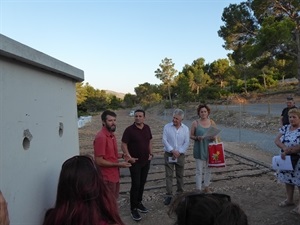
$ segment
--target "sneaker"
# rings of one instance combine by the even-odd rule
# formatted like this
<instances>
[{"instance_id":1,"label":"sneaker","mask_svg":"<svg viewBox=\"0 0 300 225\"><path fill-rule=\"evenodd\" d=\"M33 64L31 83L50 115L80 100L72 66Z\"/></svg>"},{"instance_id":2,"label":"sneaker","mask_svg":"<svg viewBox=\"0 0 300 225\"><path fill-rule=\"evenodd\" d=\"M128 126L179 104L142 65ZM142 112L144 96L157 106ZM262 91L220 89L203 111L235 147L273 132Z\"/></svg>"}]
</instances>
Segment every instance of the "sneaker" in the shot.
<instances>
[{"instance_id":1,"label":"sneaker","mask_svg":"<svg viewBox=\"0 0 300 225\"><path fill-rule=\"evenodd\" d=\"M142 213L147 213L149 210L140 202L137 208L138 211Z\"/></svg>"},{"instance_id":2,"label":"sneaker","mask_svg":"<svg viewBox=\"0 0 300 225\"><path fill-rule=\"evenodd\" d=\"M138 221L140 221L142 218L139 213L137 209L133 209L131 212L131 216L133 220Z\"/></svg>"},{"instance_id":3,"label":"sneaker","mask_svg":"<svg viewBox=\"0 0 300 225\"><path fill-rule=\"evenodd\" d=\"M168 196L169 197L165 197L164 204L165 205L169 205L171 203L172 197Z\"/></svg>"}]
</instances>

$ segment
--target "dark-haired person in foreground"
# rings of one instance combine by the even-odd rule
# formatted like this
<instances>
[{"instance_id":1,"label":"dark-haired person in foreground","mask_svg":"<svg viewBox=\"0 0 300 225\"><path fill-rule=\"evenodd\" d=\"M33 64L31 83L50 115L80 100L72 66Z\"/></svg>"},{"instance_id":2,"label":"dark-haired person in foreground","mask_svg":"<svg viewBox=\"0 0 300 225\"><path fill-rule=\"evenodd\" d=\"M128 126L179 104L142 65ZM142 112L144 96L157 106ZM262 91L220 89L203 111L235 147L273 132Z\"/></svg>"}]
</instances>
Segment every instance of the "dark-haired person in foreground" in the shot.
<instances>
[{"instance_id":1,"label":"dark-haired person in foreground","mask_svg":"<svg viewBox=\"0 0 300 225\"><path fill-rule=\"evenodd\" d=\"M207 225L248 225L247 217L243 210L236 204L231 202L230 196L223 194L214 193L210 194L197 192L189 192L181 195L176 198L171 205L168 213L170 217L174 212L176 215L176 225L192 225L196 224Z\"/></svg>"},{"instance_id":2,"label":"dark-haired person in foreground","mask_svg":"<svg viewBox=\"0 0 300 225\"><path fill-rule=\"evenodd\" d=\"M57 190L57 194L55 206L47 211L43 225L107 225L109 224L124 225L119 215L117 203L116 199L106 187L102 178L99 168L91 157L85 156L74 156L63 163L60 174Z\"/></svg>"},{"instance_id":3,"label":"dark-haired person in foreground","mask_svg":"<svg viewBox=\"0 0 300 225\"><path fill-rule=\"evenodd\" d=\"M8 225L10 224L9 215L7 207L7 203L1 191L0 192L0 225Z\"/></svg>"}]
</instances>

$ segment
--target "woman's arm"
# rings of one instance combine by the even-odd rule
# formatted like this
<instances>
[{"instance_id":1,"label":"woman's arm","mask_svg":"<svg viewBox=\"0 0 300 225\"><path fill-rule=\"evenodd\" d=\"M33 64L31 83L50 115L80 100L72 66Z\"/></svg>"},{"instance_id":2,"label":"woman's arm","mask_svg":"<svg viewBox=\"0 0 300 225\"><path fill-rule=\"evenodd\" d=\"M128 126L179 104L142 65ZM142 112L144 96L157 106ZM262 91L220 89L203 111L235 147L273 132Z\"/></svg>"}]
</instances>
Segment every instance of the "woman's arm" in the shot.
<instances>
[{"instance_id":1,"label":"woman's arm","mask_svg":"<svg viewBox=\"0 0 300 225\"><path fill-rule=\"evenodd\" d=\"M217 127L215 122L211 119L210 118L211 126L212 126L216 128Z\"/></svg>"},{"instance_id":2,"label":"woman's arm","mask_svg":"<svg viewBox=\"0 0 300 225\"><path fill-rule=\"evenodd\" d=\"M275 143L278 147L284 151L287 149L287 146L281 142L280 137L281 139L282 135L280 132L276 137L274 143L275 141Z\"/></svg>"},{"instance_id":3,"label":"woman's arm","mask_svg":"<svg viewBox=\"0 0 300 225\"><path fill-rule=\"evenodd\" d=\"M195 140L197 140L197 136L195 136L196 122L197 121L193 121L192 126L191 124L190 135L190 139Z\"/></svg>"},{"instance_id":4,"label":"woman's arm","mask_svg":"<svg viewBox=\"0 0 300 225\"><path fill-rule=\"evenodd\" d=\"M211 141L220 142L220 138L217 137L219 136L215 136L211 138ZM210 118L211 125L212 127L217 128L217 126L215 122L211 119Z\"/></svg>"},{"instance_id":5,"label":"woman's arm","mask_svg":"<svg viewBox=\"0 0 300 225\"><path fill-rule=\"evenodd\" d=\"M280 132L276 137L274 143L275 141L275 143L283 152L281 154L281 158L284 159L285 159L285 157L288 153L288 149L286 145L282 143L280 139L282 136L282 135Z\"/></svg>"},{"instance_id":6,"label":"woman's arm","mask_svg":"<svg viewBox=\"0 0 300 225\"><path fill-rule=\"evenodd\" d=\"M300 145L295 145L297 146L292 146L287 148L285 152L287 154L295 154L300 153Z\"/></svg>"}]
</instances>

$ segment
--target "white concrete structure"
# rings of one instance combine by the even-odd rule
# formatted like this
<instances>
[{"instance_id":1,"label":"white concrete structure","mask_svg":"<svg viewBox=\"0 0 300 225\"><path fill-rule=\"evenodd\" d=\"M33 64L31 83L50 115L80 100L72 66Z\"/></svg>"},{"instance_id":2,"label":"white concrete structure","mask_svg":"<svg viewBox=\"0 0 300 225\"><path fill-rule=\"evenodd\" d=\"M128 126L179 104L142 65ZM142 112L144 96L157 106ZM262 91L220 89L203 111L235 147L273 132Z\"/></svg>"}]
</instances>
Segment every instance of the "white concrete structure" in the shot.
<instances>
[{"instance_id":1,"label":"white concrete structure","mask_svg":"<svg viewBox=\"0 0 300 225\"><path fill-rule=\"evenodd\" d=\"M76 101L76 92L75 83L84 80L83 71L53 58L0 34L0 188L8 203L11 225L41 225L46 209L54 205L58 178L62 163L68 158L79 153Z\"/></svg>"}]
</instances>

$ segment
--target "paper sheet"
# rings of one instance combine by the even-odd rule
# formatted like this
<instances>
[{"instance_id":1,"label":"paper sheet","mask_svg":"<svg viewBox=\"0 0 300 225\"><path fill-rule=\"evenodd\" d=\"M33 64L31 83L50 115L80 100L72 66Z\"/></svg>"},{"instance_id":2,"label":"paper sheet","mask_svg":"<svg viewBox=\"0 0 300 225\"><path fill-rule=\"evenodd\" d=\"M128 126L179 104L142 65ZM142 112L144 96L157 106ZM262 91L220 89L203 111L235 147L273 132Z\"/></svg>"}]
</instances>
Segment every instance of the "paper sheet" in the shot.
<instances>
[{"instance_id":1,"label":"paper sheet","mask_svg":"<svg viewBox=\"0 0 300 225\"><path fill-rule=\"evenodd\" d=\"M168 157L168 162L171 163L176 163L177 162L177 158L174 159L173 157Z\"/></svg>"},{"instance_id":2,"label":"paper sheet","mask_svg":"<svg viewBox=\"0 0 300 225\"><path fill-rule=\"evenodd\" d=\"M275 170L293 170L293 169L290 156L287 155L285 158L285 160L282 159L280 155L278 156L274 156L272 159L272 168Z\"/></svg>"},{"instance_id":3,"label":"paper sheet","mask_svg":"<svg viewBox=\"0 0 300 225\"><path fill-rule=\"evenodd\" d=\"M221 131L222 130L220 130L215 127L211 126L204 135L203 138L208 139L210 139L218 135Z\"/></svg>"}]
</instances>

